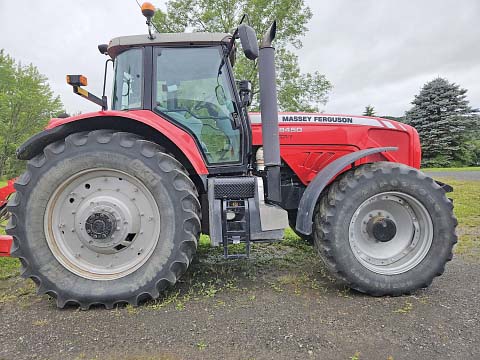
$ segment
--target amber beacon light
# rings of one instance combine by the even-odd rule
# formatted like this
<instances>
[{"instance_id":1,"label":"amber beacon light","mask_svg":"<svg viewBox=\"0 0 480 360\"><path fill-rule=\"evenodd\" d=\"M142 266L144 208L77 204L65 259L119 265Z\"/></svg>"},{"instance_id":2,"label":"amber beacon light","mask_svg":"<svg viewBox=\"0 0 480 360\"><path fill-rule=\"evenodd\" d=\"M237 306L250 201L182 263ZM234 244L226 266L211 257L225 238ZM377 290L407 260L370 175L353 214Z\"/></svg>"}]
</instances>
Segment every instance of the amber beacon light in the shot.
<instances>
[{"instance_id":1,"label":"amber beacon light","mask_svg":"<svg viewBox=\"0 0 480 360\"><path fill-rule=\"evenodd\" d=\"M144 2L141 7L142 14L148 19L151 19L153 16L155 12L155 8L152 4L148 2Z\"/></svg>"}]
</instances>

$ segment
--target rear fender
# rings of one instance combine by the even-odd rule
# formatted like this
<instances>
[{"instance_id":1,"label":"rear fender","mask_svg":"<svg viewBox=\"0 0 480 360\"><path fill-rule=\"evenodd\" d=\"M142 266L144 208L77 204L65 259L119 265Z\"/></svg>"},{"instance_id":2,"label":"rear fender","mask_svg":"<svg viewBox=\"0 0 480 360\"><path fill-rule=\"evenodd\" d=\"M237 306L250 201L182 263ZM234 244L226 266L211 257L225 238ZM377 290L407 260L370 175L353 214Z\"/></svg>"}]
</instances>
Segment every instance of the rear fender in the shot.
<instances>
[{"instance_id":1,"label":"rear fender","mask_svg":"<svg viewBox=\"0 0 480 360\"><path fill-rule=\"evenodd\" d=\"M301 198L297 214L296 225L296 230L305 235L311 235L312 230L314 210L320 195L325 188L338 173L347 166L364 157L377 153L389 151L395 151L399 149L396 147L383 147L381 148L372 148L354 152L337 159L329 164L319 172L306 188Z\"/></svg>"}]
</instances>

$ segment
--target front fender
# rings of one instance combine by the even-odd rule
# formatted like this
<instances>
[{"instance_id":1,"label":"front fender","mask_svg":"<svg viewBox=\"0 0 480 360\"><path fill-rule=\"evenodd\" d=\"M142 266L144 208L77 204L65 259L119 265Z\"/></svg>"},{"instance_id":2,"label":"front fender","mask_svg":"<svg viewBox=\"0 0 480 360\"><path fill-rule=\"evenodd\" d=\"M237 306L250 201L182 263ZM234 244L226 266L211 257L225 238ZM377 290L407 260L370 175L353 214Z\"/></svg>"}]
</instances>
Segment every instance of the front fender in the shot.
<instances>
[{"instance_id":1,"label":"front fender","mask_svg":"<svg viewBox=\"0 0 480 360\"><path fill-rule=\"evenodd\" d=\"M388 151L395 151L399 149L396 147L383 147L379 148L372 148L354 152L337 159L329 164L319 172L306 188L301 198L297 214L296 225L296 230L305 235L311 235L312 231L313 219L314 210L319 197L323 190L338 173L347 166L364 157L377 153Z\"/></svg>"},{"instance_id":2,"label":"front fender","mask_svg":"<svg viewBox=\"0 0 480 360\"><path fill-rule=\"evenodd\" d=\"M45 146L53 142L60 140L73 133L83 131L90 131L100 129L111 129L135 133L142 136L147 139L154 139L156 134L160 135L178 148L179 153L184 155L198 175L204 175L208 174L208 170L195 141L190 134L159 116L148 110L133 110L128 112L120 111L103 111L75 116L63 119L52 119L45 130L33 136L29 139L17 149L17 157L22 160L29 160L42 151Z\"/></svg>"}]
</instances>

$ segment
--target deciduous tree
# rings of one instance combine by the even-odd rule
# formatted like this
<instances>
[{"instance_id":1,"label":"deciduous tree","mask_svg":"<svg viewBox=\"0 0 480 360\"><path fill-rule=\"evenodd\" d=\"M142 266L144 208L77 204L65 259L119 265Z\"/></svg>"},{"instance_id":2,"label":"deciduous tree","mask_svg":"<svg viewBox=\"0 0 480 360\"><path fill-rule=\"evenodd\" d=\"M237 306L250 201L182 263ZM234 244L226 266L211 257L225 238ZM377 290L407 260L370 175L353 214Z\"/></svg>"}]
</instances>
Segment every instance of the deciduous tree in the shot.
<instances>
[{"instance_id":1,"label":"deciduous tree","mask_svg":"<svg viewBox=\"0 0 480 360\"><path fill-rule=\"evenodd\" d=\"M256 30L259 39L274 20L277 19L277 36L275 42L275 46L277 50L277 78L279 105L281 111L318 111L321 104L325 104L327 100L327 95L332 86L325 76L319 72L309 73L302 73L299 66L298 57L294 52L302 47L301 37L307 32L306 24L312 18L312 13L309 7L305 5L304 0L168 0L166 4L166 11L158 10L153 20L159 32L175 32L194 31L223 32L230 33L238 24L243 14L247 14L247 21ZM251 81L254 94L252 109L258 108L258 86L257 63L248 60L243 56L237 56L237 61L234 68L236 80L247 79Z\"/></svg>"},{"instance_id":2,"label":"deciduous tree","mask_svg":"<svg viewBox=\"0 0 480 360\"><path fill-rule=\"evenodd\" d=\"M4 50L0 50L0 176L11 177L17 175L24 165L16 159L15 152L16 148L29 137L43 128L51 117L62 109L62 104L58 96L54 96L44 76L32 65L24 66L5 53Z\"/></svg>"}]
</instances>

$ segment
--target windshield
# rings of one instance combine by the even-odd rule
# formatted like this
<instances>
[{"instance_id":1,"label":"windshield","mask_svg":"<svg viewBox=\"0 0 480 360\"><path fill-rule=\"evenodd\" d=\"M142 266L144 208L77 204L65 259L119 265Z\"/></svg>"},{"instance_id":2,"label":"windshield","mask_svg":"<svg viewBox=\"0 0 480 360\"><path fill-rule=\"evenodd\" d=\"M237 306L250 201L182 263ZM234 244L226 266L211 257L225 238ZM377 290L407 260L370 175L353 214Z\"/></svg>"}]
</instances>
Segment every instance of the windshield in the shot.
<instances>
[{"instance_id":1,"label":"windshield","mask_svg":"<svg viewBox=\"0 0 480 360\"><path fill-rule=\"evenodd\" d=\"M112 100L112 110L126 110L142 108L143 69L142 49L132 49L119 54L115 61L115 76Z\"/></svg>"},{"instance_id":2,"label":"windshield","mask_svg":"<svg viewBox=\"0 0 480 360\"><path fill-rule=\"evenodd\" d=\"M238 115L235 109L234 100L225 64L219 71L221 61L221 47L193 47L189 48L158 48L156 54L156 95L155 110L161 112L187 129L195 136L209 163L239 162L240 158L241 146L239 129L235 129L234 118Z\"/></svg>"}]
</instances>

